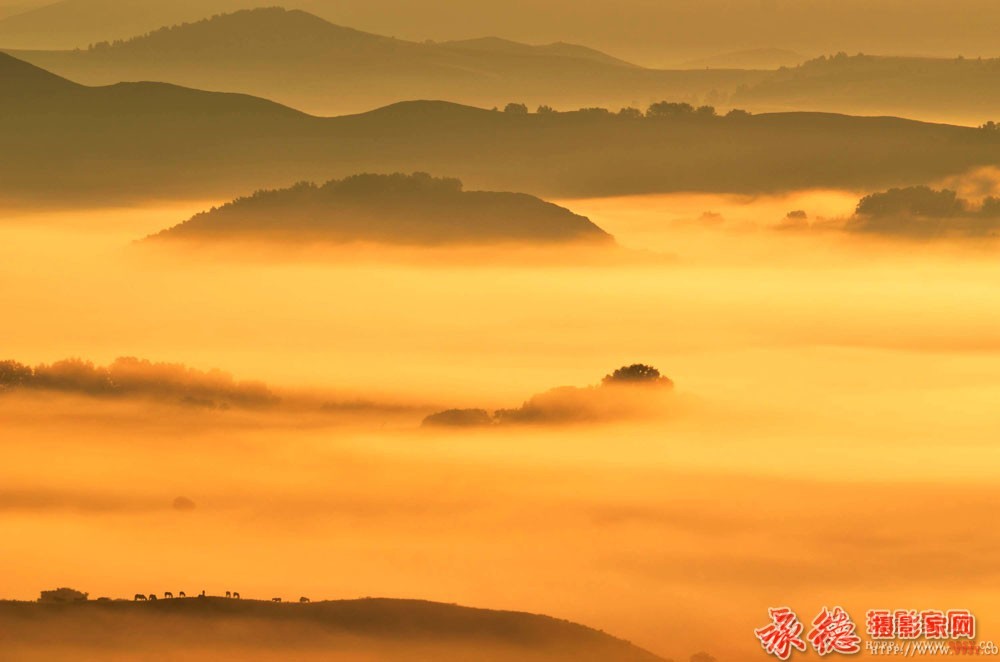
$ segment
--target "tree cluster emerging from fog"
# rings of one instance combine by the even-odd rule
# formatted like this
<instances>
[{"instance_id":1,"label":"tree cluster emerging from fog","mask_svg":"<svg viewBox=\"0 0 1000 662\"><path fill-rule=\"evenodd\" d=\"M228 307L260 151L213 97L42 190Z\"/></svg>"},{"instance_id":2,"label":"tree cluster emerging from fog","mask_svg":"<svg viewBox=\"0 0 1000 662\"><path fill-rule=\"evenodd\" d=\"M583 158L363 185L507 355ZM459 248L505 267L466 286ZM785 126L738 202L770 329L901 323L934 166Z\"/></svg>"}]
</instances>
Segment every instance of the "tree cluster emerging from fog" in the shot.
<instances>
[{"instance_id":1,"label":"tree cluster emerging from fog","mask_svg":"<svg viewBox=\"0 0 1000 662\"><path fill-rule=\"evenodd\" d=\"M0 393L19 390L58 392L96 397L142 397L196 406L219 408L237 407L254 408L277 404L279 400L264 384L253 382L237 382L230 374L217 370L199 371L180 364L156 363L135 358L119 358L106 368L77 358L32 367L10 360L0 362Z\"/></svg>"},{"instance_id":2,"label":"tree cluster emerging from fog","mask_svg":"<svg viewBox=\"0 0 1000 662\"><path fill-rule=\"evenodd\" d=\"M976 205L959 197L954 190L935 190L925 185L905 188L896 188L866 196L860 200L853 217L847 227L849 231L920 237L951 236L997 236L1000 232L1000 198L988 197L980 204Z\"/></svg>"},{"instance_id":3,"label":"tree cluster emerging from fog","mask_svg":"<svg viewBox=\"0 0 1000 662\"><path fill-rule=\"evenodd\" d=\"M653 367L643 364L633 364L618 369L604 378L600 385L580 388L569 386L556 388L534 396L515 409L500 409L491 414L483 409L451 409L434 414L424 419L423 426L448 427L479 427L506 424L544 424L623 419L647 414L663 405L660 395L673 391L674 383Z\"/></svg>"},{"instance_id":4,"label":"tree cluster emerging from fog","mask_svg":"<svg viewBox=\"0 0 1000 662\"><path fill-rule=\"evenodd\" d=\"M714 106L708 105L695 106L686 102L661 101L652 104L644 111L634 107L624 107L615 112L603 107L580 108L574 111L559 111L548 105L539 105L535 113L537 115L545 115L588 116L639 120L644 119L712 119L722 117ZM527 104L513 102L506 104L503 113L515 115L529 115ZM723 116L730 119L740 119L752 117L751 113L741 109L732 109Z\"/></svg>"},{"instance_id":5,"label":"tree cluster emerging from fog","mask_svg":"<svg viewBox=\"0 0 1000 662\"><path fill-rule=\"evenodd\" d=\"M661 375L659 370L651 366L643 364L634 364L616 370L611 374L604 377L603 384L663 384L668 382L672 385L669 379Z\"/></svg>"},{"instance_id":6,"label":"tree cluster emerging from fog","mask_svg":"<svg viewBox=\"0 0 1000 662\"><path fill-rule=\"evenodd\" d=\"M509 242L537 243L556 242L586 242L592 245L614 246L613 238L586 218L530 195L504 192L464 191L461 180L419 172L411 174L360 174L318 185L306 181L285 189L260 191L195 216L186 222L155 235L156 239L223 239L237 237L285 242L308 241L341 243L360 242L413 245L474 244Z\"/></svg>"}]
</instances>

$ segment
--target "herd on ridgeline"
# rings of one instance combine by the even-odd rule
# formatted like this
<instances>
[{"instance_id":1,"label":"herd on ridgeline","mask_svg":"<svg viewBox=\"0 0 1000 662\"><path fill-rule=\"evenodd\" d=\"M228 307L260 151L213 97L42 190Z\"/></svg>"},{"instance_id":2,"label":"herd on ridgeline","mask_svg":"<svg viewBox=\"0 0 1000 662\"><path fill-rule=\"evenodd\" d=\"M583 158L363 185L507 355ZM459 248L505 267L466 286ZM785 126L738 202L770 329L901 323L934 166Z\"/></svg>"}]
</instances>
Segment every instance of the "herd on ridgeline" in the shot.
<instances>
[{"instance_id":1,"label":"herd on ridgeline","mask_svg":"<svg viewBox=\"0 0 1000 662\"><path fill-rule=\"evenodd\" d=\"M137 593L134 597L134 601L154 601L158 600L157 594L153 593L147 595ZM225 598L238 600L241 599L240 593L236 592L226 591ZM168 591L163 593L163 599L172 599L176 596L171 592ZM298 602L303 604L312 602L308 597L300 597ZM187 598L185 591L180 591L177 595L178 598ZM270 601L278 603L282 602L282 598L278 597L274 597ZM208 597L204 590L196 597L201 598Z\"/></svg>"}]
</instances>

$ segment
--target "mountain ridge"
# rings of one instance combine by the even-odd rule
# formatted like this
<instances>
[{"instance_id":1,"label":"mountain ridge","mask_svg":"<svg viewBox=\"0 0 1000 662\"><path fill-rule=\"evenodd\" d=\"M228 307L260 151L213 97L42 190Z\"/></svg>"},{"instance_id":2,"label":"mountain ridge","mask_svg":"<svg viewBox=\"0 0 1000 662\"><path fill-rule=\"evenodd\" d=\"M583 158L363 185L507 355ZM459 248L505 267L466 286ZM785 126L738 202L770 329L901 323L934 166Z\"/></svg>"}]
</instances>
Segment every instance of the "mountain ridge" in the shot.
<instances>
[{"instance_id":1,"label":"mountain ridge","mask_svg":"<svg viewBox=\"0 0 1000 662\"><path fill-rule=\"evenodd\" d=\"M113 43L101 42L79 51L7 51L11 54L88 85L104 85L123 80L157 80L195 88L246 93L270 99L317 114L343 114L414 98L439 98L488 107L519 100L534 105L590 106L604 104L619 107L684 89L685 96L709 94L713 89L756 81L754 72L717 72L663 71L643 68L586 46L558 42L535 46L494 37L437 43L405 41L336 25L305 11L268 7L217 15L203 20L166 27Z\"/></svg>"}]
</instances>

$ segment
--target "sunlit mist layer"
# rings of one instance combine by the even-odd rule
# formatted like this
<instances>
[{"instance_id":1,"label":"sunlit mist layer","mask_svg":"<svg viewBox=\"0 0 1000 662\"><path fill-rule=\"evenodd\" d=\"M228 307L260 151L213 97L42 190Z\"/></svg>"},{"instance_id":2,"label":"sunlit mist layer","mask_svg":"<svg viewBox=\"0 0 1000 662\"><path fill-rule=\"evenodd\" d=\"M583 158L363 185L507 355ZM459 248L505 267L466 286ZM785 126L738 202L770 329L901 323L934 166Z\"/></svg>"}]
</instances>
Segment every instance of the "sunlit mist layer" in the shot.
<instances>
[{"instance_id":1,"label":"sunlit mist layer","mask_svg":"<svg viewBox=\"0 0 1000 662\"><path fill-rule=\"evenodd\" d=\"M860 193L821 191L767 198L684 196L558 201L612 233L628 255L604 261L564 249L551 253L341 248L294 254L216 255L133 244L220 201L197 201L185 206L5 217L0 228L0 356L33 365L76 356L104 365L123 355L221 370L274 387L374 401L451 407L516 408L532 395L563 385L588 386L619 366L641 361L657 367L676 384L658 415L598 424L498 426L476 431L420 428L421 412L326 418L287 410L211 410L45 394L0 394L0 567L8 568L1 597L35 599L40 589L71 586L96 596L129 597L138 592L239 590L244 597L409 597L550 614L600 628L675 660L705 649L723 661L744 659L760 649L751 631L767 622L766 607L788 604L810 620L822 605L842 605L860 622L867 608L969 608L978 615L980 639L1000 639L994 583L999 535L990 524L998 499L1000 364L1000 261L994 244L973 242L893 242L838 233L781 231L789 211L804 211L811 222L849 216Z\"/></svg>"}]
</instances>

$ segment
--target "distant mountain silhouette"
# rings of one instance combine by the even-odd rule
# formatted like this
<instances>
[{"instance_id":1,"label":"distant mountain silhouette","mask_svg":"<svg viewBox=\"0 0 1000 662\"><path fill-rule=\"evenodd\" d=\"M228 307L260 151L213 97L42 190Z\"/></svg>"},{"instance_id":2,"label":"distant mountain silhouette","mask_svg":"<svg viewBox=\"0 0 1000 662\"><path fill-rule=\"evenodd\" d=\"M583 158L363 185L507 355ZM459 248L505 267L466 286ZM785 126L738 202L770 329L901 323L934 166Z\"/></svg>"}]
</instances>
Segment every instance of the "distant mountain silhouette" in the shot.
<instances>
[{"instance_id":1,"label":"distant mountain silhouette","mask_svg":"<svg viewBox=\"0 0 1000 662\"><path fill-rule=\"evenodd\" d=\"M50 52L25 51L11 53L57 73L91 85L103 85L125 80L155 80L204 89L246 93L271 99L317 114L341 114L412 99L437 98L477 105L503 105L511 101L561 106L628 105L638 98L644 102L664 95L688 99L709 94L712 90L754 83L761 77L753 72L677 72L647 70L586 47L562 43L531 46L493 37L440 43L404 41L337 26L304 11L269 8L246 10L158 30L130 40L99 43L86 50Z\"/></svg>"},{"instance_id":2,"label":"distant mountain silhouette","mask_svg":"<svg viewBox=\"0 0 1000 662\"><path fill-rule=\"evenodd\" d=\"M705 113L668 113L648 118L593 112L530 114L495 112L443 102L407 102L358 115L321 119L255 97L207 92L156 83L134 83L95 88L79 86L0 53L0 80L6 95L0 107L0 196L11 202L57 204L86 201L102 204L152 198L234 197L247 190L285 187L295 181L325 181L362 172L437 172L459 177L471 189L527 192L547 198L680 191L758 192L820 187L887 188L925 183L979 166L1000 164L1000 137L997 132L887 118L865 118L813 113L720 117Z\"/></svg>"},{"instance_id":3,"label":"distant mountain silhouette","mask_svg":"<svg viewBox=\"0 0 1000 662\"><path fill-rule=\"evenodd\" d=\"M535 44L563 40L589 44L635 61L676 62L711 53L758 48L761 44L806 53L849 51L927 54L952 57L958 53L996 55L995 27L1000 17L1000 6L993 0L809 0L702 0L696 1L588 0L582 8L579 0L538 0L530 2L443 0L284 0L280 3L249 0L1 0L53 6L28 13L0 26L0 46L15 48L75 48L99 41L125 38L170 24L196 20L217 13L270 4L306 10L335 22L417 40L447 40L489 33Z\"/></svg>"},{"instance_id":4,"label":"distant mountain silhouette","mask_svg":"<svg viewBox=\"0 0 1000 662\"><path fill-rule=\"evenodd\" d=\"M401 101L437 98L486 108L520 101L532 108L547 105L562 109L597 106L620 107L645 104L664 98L692 103L734 106L760 112L807 110L951 120L977 124L993 118L1000 104L1000 59L948 59L838 55L806 61L791 50L775 48L737 51L687 62L676 70L646 69L588 47L562 43L534 46L494 37L433 43L401 40L336 25L305 11L271 7L236 11L71 51L8 51L14 56L86 85L106 85L124 81L161 81L193 88L250 94L320 115L354 113ZM107 0L68 0L31 14L71 10L76 18L82 7ZM237 8L246 0L216 0L223 7ZM2 37L4 24L19 17L0 20L0 47L11 47ZM190 12L185 0L169 12Z\"/></svg>"},{"instance_id":5,"label":"distant mountain silhouette","mask_svg":"<svg viewBox=\"0 0 1000 662\"><path fill-rule=\"evenodd\" d=\"M608 634L564 620L521 612L479 609L415 600L369 599L297 603L250 600L211 597L163 599L154 601L92 600L53 606L35 602L0 602L0 626L5 632L5 651L29 648L42 660L48 650L54 659L70 648L81 659L102 659L109 645L114 647L116 659L143 659L173 651L212 650L226 658L244 656L248 645L258 652L275 651L274 659L295 659L297 650L312 651L327 645L332 655L346 652L365 659L390 659L403 661L488 659L497 662L663 662L662 658ZM101 631L100 642L88 633ZM469 658L470 651L479 651L480 658Z\"/></svg>"},{"instance_id":6,"label":"distant mountain silhouette","mask_svg":"<svg viewBox=\"0 0 1000 662\"><path fill-rule=\"evenodd\" d=\"M752 108L819 110L859 114L902 115L910 117L944 118L976 124L1000 118L1000 59L957 58L953 59L860 55L850 56L842 53L835 56L813 59L796 67L782 70L736 91L728 97L731 103Z\"/></svg>"},{"instance_id":7,"label":"distant mountain silhouette","mask_svg":"<svg viewBox=\"0 0 1000 662\"><path fill-rule=\"evenodd\" d=\"M460 180L434 178L421 172L413 175L360 175L328 182L321 186L305 183L283 190L263 191L196 216L151 238L156 240L179 239L224 241L255 239L290 241L370 242L421 245L521 242L532 243L577 242L613 244L612 238L587 219L566 209L525 194L472 191L463 191Z\"/></svg>"}]
</instances>

